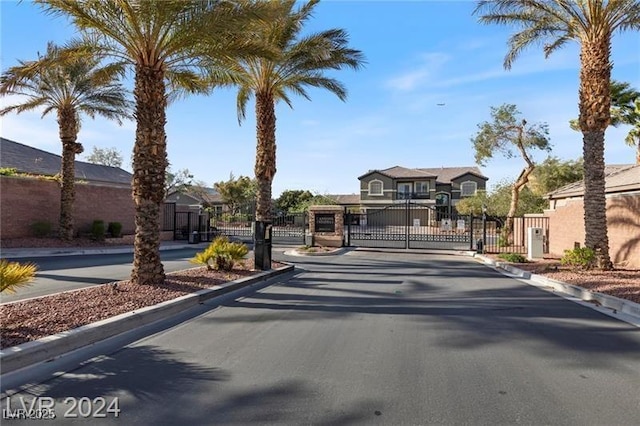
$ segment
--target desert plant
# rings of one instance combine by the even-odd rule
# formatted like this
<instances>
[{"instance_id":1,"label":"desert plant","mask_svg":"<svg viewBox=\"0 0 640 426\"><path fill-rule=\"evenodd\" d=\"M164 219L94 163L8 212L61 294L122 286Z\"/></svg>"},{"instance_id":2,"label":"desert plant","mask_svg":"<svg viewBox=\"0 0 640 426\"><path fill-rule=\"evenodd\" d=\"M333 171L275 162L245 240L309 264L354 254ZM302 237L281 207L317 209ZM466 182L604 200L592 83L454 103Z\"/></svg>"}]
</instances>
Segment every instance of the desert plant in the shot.
<instances>
[{"instance_id":1,"label":"desert plant","mask_svg":"<svg viewBox=\"0 0 640 426\"><path fill-rule=\"evenodd\" d=\"M50 235L52 231L52 223L48 221L36 221L31 225L31 229L34 236L42 238L46 237Z\"/></svg>"},{"instance_id":2,"label":"desert plant","mask_svg":"<svg viewBox=\"0 0 640 426\"><path fill-rule=\"evenodd\" d=\"M524 256L518 253L503 253L498 255L498 257L507 261L507 262L514 263L526 263L527 261Z\"/></svg>"},{"instance_id":3,"label":"desert plant","mask_svg":"<svg viewBox=\"0 0 640 426\"><path fill-rule=\"evenodd\" d=\"M596 251L589 247L578 247L571 250L565 250L563 255L560 261L562 265L566 265L574 267L578 267L584 269L589 269L595 266L596 262Z\"/></svg>"},{"instance_id":4,"label":"desert plant","mask_svg":"<svg viewBox=\"0 0 640 426\"><path fill-rule=\"evenodd\" d=\"M122 224L119 222L109 222L107 232L114 238L120 238L122 234Z\"/></svg>"},{"instance_id":5,"label":"desert plant","mask_svg":"<svg viewBox=\"0 0 640 426\"><path fill-rule=\"evenodd\" d=\"M240 243L230 242L226 236L220 236L215 239L204 251L197 253L191 261L192 263L204 265L210 270L219 270L230 271L236 262L243 258L248 253L248 249L244 244Z\"/></svg>"},{"instance_id":6,"label":"desert plant","mask_svg":"<svg viewBox=\"0 0 640 426\"><path fill-rule=\"evenodd\" d=\"M0 293L15 293L17 288L23 287L29 285L34 278L37 268L35 264L31 263L21 264L17 262L10 262L4 259L0 260Z\"/></svg>"},{"instance_id":7,"label":"desert plant","mask_svg":"<svg viewBox=\"0 0 640 426\"><path fill-rule=\"evenodd\" d=\"M106 230L105 224L103 220L94 220L91 227L91 232L92 238L93 240L100 241L104 240L105 236Z\"/></svg>"}]
</instances>

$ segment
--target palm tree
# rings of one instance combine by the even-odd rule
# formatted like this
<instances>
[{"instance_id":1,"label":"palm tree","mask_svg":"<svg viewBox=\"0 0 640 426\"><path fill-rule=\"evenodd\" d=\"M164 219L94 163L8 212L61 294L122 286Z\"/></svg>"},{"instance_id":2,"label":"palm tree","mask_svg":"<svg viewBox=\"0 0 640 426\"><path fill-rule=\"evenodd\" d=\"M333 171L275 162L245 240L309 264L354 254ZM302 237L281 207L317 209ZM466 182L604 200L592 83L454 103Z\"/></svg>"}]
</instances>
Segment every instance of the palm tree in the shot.
<instances>
[{"instance_id":1,"label":"palm tree","mask_svg":"<svg viewBox=\"0 0 640 426\"><path fill-rule=\"evenodd\" d=\"M611 125L615 127L622 125L628 125L633 127L626 136L625 141L629 146L636 146L636 164L640 164L640 93L627 82L611 81Z\"/></svg>"},{"instance_id":2,"label":"palm tree","mask_svg":"<svg viewBox=\"0 0 640 426\"><path fill-rule=\"evenodd\" d=\"M605 130L610 123L610 81L612 65L610 57L612 35L617 31L640 30L640 2L632 0L484 0L479 2L473 14L480 14L480 22L516 26L520 29L509 38L509 50L504 61L504 67L509 70L512 63L524 49L532 45L544 43L544 52L547 57L571 40L578 42L581 48L580 59L579 124L583 134L583 153L585 172L584 214L585 232L585 245L595 250L599 268L612 269L607 231L604 177L604 142Z\"/></svg>"},{"instance_id":3,"label":"palm tree","mask_svg":"<svg viewBox=\"0 0 640 426\"><path fill-rule=\"evenodd\" d=\"M75 155L83 152L83 146L76 141L80 127L80 114L83 113L92 118L98 115L117 120L121 125L121 119L127 117L130 105L124 93L124 89L117 80L120 76L117 68L112 65L101 66L99 58L79 57L63 57L59 48L50 43L44 56L35 61L20 61L20 65L8 69L0 78L0 95L22 95L27 97L20 103L0 109L0 116L14 111L19 113L44 107L43 117L54 110L57 114L57 119L62 147L61 178L61 194L59 234L63 240L71 240L73 236L73 207L75 195L74 187L75 173Z\"/></svg>"},{"instance_id":4,"label":"palm tree","mask_svg":"<svg viewBox=\"0 0 640 426\"><path fill-rule=\"evenodd\" d=\"M226 70L216 63L217 58L254 54L255 50L241 31L248 20L253 19L251 4L240 7L239 2L192 0L36 0L47 12L68 17L81 33L83 44L77 51L87 50L116 58L132 67L135 77L134 89L136 132L133 154L133 193L136 227L132 281L139 284L161 284L165 276L159 253L160 239L159 222L160 206L164 199L165 173L168 164L167 157L165 125L168 99L187 92L208 92L208 81L225 80Z\"/></svg>"},{"instance_id":5,"label":"palm tree","mask_svg":"<svg viewBox=\"0 0 640 426\"><path fill-rule=\"evenodd\" d=\"M631 87L630 83L612 80L610 85L611 105L610 113L611 117L610 125L616 127L623 125L633 126L625 138L625 143L630 146L636 146L636 163L640 165L640 92ZM574 130L581 131L579 121L573 118L570 122L570 127Z\"/></svg>"},{"instance_id":6,"label":"palm tree","mask_svg":"<svg viewBox=\"0 0 640 426\"><path fill-rule=\"evenodd\" d=\"M295 0L278 0L270 3L272 7L270 18L256 22L248 31L252 32L256 38L269 44L274 50L273 56L242 59L234 63L235 78L239 88L237 98L238 119L241 123L245 116L247 102L254 95L256 100L257 139L255 173L257 183L256 222L270 221L272 200L272 184L276 169L276 121L275 106L278 101L283 101L292 108L289 92L310 99L305 86L324 88L335 94L343 102L348 94L343 86L338 80L324 76L323 71L348 67L358 70L365 61L360 51L348 48L348 35L343 29L332 29L304 36L299 35L319 0L311 0L294 11ZM258 267L262 262L256 258Z\"/></svg>"}]
</instances>

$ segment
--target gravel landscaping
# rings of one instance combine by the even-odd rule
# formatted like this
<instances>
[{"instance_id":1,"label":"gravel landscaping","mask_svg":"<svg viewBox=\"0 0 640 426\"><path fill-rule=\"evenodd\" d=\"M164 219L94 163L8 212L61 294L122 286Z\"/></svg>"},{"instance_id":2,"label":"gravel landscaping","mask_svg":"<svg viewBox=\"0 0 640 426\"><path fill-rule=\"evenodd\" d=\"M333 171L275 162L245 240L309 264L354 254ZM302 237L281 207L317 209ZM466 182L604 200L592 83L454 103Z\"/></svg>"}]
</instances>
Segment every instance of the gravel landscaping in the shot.
<instances>
[{"instance_id":1,"label":"gravel landscaping","mask_svg":"<svg viewBox=\"0 0 640 426\"><path fill-rule=\"evenodd\" d=\"M496 261L507 263L514 267L558 281L579 286L593 292L597 292L633 301L640 304L640 269L634 269L620 268L610 271L580 270L561 265L559 259L551 258L538 260L534 262L520 263L508 263L494 255L484 255Z\"/></svg>"},{"instance_id":2,"label":"gravel landscaping","mask_svg":"<svg viewBox=\"0 0 640 426\"><path fill-rule=\"evenodd\" d=\"M129 281L121 281L84 289L18 302L0 305L0 322L2 326L2 333L0 337L0 348L13 346L75 328L124 313L173 299L200 290L259 273L254 267L254 259L246 259L243 264L236 264L231 272L217 271L210 271L205 267L198 267L168 274L164 283L156 286L135 285ZM272 261L272 268L278 268L285 265Z\"/></svg>"}]
</instances>

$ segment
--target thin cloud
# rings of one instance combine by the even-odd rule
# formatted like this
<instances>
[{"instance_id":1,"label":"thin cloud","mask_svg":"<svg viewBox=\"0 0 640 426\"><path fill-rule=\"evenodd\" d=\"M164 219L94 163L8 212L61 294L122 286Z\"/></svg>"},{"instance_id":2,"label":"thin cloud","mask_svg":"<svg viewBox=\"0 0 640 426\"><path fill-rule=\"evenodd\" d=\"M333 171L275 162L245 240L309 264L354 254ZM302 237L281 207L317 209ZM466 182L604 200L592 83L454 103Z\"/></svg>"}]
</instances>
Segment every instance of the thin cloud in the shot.
<instances>
[{"instance_id":1,"label":"thin cloud","mask_svg":"<svg viewBox=\"0 0 640 426\"><path fill-rule=\"evenodd\" d=\"M447 54L436 52L419 55L420 62L414 69L407 71L388 80L385 84L386 87L396 90L403 91L410 91L422 85L434 77L444 64L448 62L450 58Z\"/></svg>"}]
</instances>

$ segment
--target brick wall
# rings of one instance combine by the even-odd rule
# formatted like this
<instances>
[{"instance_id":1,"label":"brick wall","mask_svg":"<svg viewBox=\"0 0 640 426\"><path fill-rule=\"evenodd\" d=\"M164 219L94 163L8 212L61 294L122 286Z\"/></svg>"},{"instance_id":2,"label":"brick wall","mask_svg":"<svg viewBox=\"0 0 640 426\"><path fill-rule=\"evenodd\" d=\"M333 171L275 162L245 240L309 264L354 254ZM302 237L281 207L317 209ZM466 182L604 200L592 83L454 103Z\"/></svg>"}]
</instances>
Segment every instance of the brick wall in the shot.
<instances>
[{"instance_id":1,"label":"brick wall","mask_svg":"<svg viewBox=\"0 0 640 426\"><path fill-rule=\"evenodd\" d=\"M610 254L612 261L619 266L640 267L640 195L629 195L611 196L607 197L607 220ZM584 207L582 199L559 200L555 210L544 211L549 218L549 250L551 254L562 255L565 249L573 249L575 242L584 247L585 232L584 227Z\"/></svg>"},{"instance_id":2,"label":"brick wall","mask_svg":"<svg viewBox=\"0 0 640 426\"><path fill-rule=\"evenodd\" d=\"M3 239L26 237L32 235L30 227L36 221L50 221L55 231L58 227L60 211L60 188L57 182L32 178L12 177L2 176L0 180L0 234ZM123 234L133 234L135 229L134 220L134 206L130 188L115 187L86 184L75 184L76 196L74 206L74 228L76 232L88 232L93 220L100 219L109 222L120 222L123 226Z\"/></svg>"}]
</instances>

